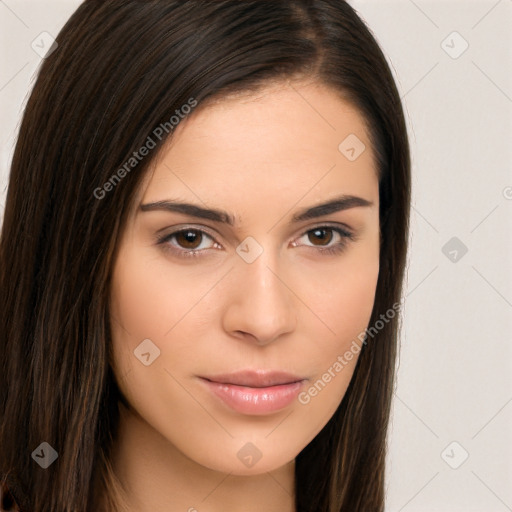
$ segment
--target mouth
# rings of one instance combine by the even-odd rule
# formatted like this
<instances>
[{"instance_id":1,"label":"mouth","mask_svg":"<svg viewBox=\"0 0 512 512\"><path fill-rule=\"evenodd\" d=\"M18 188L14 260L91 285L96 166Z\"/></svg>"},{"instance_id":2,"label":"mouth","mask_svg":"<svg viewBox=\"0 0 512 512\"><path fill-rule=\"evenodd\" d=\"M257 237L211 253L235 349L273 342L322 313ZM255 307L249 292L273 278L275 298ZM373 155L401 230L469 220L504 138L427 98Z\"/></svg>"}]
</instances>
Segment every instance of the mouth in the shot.
<instances>
[{"instance_id":1,"label":"mouth","mask_svg":"<svg viewBox=\"0 0 512 512\"><path fill-rule=\"evenodd\" d=\"M258 370L251 370L236 373L203 377L199 377L211 393L231 409L242 414L257 415L269 414L286 408L294 401L307 379L286 372Z\"/></svg>"},{"instance_id":2,"label":"mouth","mask_svg":"<svg viewBox=\"0 0 512 512\"><path fill-rule=\"evenodd\" d=\"M277 386L291 384L305 380L304 378L286 372L278 371L256 370L248 370L227 374L204 377L200 377L206 380L216 383L223 384L229 384L239 386L255 388L261 388Z\"/></svg>"}]
</instances>

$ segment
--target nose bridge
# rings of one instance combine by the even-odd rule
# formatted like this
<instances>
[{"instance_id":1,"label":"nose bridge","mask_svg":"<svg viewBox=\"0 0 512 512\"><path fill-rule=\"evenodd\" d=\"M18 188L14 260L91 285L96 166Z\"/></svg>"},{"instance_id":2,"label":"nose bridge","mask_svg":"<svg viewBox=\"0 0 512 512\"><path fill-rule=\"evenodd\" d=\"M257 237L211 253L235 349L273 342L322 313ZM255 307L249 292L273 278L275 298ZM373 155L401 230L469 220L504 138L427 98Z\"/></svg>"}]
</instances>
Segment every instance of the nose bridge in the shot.
<instances>
[{"instance_id":1,"label":"nose bridge","mask_svg":"<svg viewBox=\"0 0 512 512\"><path fill-rule=\"evenodd\" d=\"M280 267L278 257L273 249L267 245L260 254L250 263L242 258L238 263L239 271L242 287L246 295L252 299L251 302L267 308L271 311L271 307L279 307L280 305L289 304L288 292L279 271Z\"/></svg>"},{"instance_id":2,"label":"nose bridge","mask_svg":"<svg viewBox=\"0 0 512 512\"><path fill-rule=\"evenodd\" d=\"M284 276L281 276L279 258L277 252L268 245L260 244L250 239L245 247L243 242L237 249L239 257L236 261L234 275L234 282L236 301L230 305L229 330L246 331L261 341L274 339L281 334L294 328L296 320L296 314L294 307L293 294L286 285Z\"/></svg>"}]
</instances>

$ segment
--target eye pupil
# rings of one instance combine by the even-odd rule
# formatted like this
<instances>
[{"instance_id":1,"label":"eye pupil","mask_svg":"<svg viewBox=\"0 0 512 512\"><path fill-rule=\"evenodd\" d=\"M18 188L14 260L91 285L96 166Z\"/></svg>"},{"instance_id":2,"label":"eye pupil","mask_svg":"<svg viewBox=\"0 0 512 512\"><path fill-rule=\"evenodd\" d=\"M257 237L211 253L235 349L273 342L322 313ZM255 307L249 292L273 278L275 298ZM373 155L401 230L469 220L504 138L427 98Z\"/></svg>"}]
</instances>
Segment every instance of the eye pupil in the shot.
<instances>
[{"instance_id":1,"label":"eye pupil","mask_svg":"<svg viewBox=\"0 0 512 512\"><path fill-rule=\"evenodd\" d=\"M316 237L320 238L321 240L325 242L324 246L329 244L329 243L332 239L332 230L327 228L328 229L322 228L316 228L309 233L312 234ZM326 232L330 232L330 237L329 235L326 240L325 235L325 234ZM313 241L311 239L310 237L310 241Z\"/></svg>"},{"instance_id":2,"label":"eye pupil","mask_svg":"<svg viewBox=\"0 0 512 512\"><path fill-rule=\"evenodd\" d=\"M185 230L180 232L175 235L179 244L188 249L193 249L200 245L201 238L201 234L196 231L192 230Z\"/></svg>"}]
</instances>

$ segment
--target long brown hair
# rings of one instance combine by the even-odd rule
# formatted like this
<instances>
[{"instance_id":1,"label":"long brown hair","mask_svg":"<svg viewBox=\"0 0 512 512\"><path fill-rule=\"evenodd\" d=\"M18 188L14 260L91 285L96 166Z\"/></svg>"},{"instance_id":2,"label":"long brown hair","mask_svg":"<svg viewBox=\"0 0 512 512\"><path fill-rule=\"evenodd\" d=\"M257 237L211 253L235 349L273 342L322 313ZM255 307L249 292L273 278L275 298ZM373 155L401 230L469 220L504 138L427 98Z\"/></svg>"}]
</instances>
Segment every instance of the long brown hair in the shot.
<instances>
[{"instance_id":1,"label":"long brown hair","mask_svg":"<svg viewBox=\"0 0 512 512\"><path fill-rule=\"evenodd\" d=\"M406 258L410 201L410 157L404 114L392 73L376 40L352 7L343 0L105 0L84 0L57 37L58 48L43 61L23 117L13 158L0 243L0 472L23 512L93 511L100 487L111 497L109 461L119 419L118 402L121 397L109 364L111 343L108 302L112 264L120 234L145 172L162 145L172 137L171 117L192 99L198 106L240 91L250 92L283 79L300 76L311 77L333 88L356 107L366 121L379 173L381 246L379 275L371 326L401 298ZM400 315L394 315L362 348L353 377L339 408L324 428L296 458L296 507L298 512L380 512L384 510L386 438L394 381ZM59 454L57 460L44 470L31 455L45 441ZM161 138L152 136L157 148L127 170L126 164L160 126Z\"/></svg>"}]
</instances>

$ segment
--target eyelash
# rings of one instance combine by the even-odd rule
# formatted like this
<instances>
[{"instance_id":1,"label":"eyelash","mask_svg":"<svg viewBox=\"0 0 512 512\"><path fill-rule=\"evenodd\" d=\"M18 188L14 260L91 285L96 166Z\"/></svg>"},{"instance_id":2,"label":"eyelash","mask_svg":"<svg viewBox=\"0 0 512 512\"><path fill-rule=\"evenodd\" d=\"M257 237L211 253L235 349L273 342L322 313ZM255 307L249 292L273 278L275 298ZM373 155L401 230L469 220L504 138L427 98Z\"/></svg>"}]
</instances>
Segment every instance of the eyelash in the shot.
<instances>
[{"instance_id":1,"label":"eyelash","mask_svg":"<svg viewBox=\"0 0 512 512\"><path fill-rule=\"evenodd\" d=\"M192 249L188 250L176 248L167 244L174 236L180 233L191 231L196 232L211 238L213 241L213 236L207 232L195 227L185 227L161 237L157 241L157 245L164 245L163 249L181 258L188 258L201 257L201 253L208 249ZM301 238L309 233L322 229L332 230L340 235L341 241L328 248L318 247L318 251L322 254L333 255L341 254L343 252L350 241L355 241L356 239L355 235L349 231L338 227L327 225L319 225L308 230L302 233L299 238ZM310 246L305 246L313 249L316 247Z\"/></svg>"}]
</instances>

